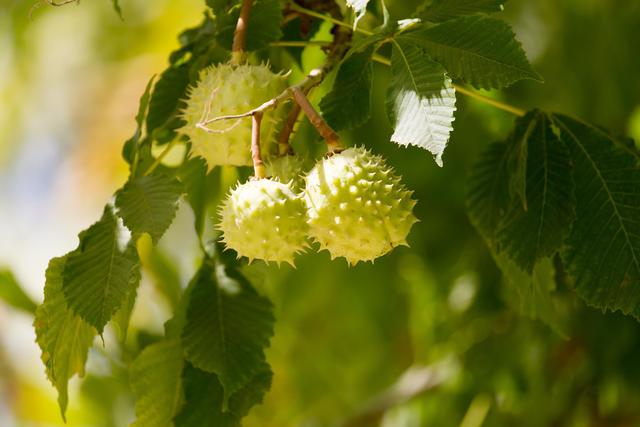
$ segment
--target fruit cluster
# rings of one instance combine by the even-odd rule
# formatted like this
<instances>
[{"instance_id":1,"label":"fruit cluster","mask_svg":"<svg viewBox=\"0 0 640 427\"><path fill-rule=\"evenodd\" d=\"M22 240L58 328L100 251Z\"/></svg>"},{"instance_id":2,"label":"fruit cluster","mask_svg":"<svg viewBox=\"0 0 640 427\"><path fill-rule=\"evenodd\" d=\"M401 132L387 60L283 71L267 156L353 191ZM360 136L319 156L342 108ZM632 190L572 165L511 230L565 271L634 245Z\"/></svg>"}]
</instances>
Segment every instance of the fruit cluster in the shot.
<instances>
[{"instance_id":1,"label":"fruit cluster","mask_svg":"<svg viewBox=\"0 0 640 427\"><path fill-rule=\"evenodd\" d=\"M233 189L221 206L219 228L227 247L248 258L280 263L285 262L293 264L294 256L307 248L309 237L334 258L343 257L352 265L362 261L371 261L406 243L406 238L412 226L417 220L412 212L416 202L400 180L381 158L362 147L353 147L342 151L329 154L303 176L303 163L297 156L269 157L266 162L268 178L249 180ZM209 165L244 165L250 157L249 130L237 124L226 129L220 128L217 138L197 126L198 111L214 109L208 105L206 92L215 93L217 110L226 114L237 114L266 101L277 94L262 89L282 78L263 67L256 71L250 66L231 67L225 65L209 69L203 75L200 84L192 92L185 115L188 123L185 132L190 137L193 153L204 157ZM227 91L245 96L251 103L240 102ZM259 79L262 88L258 91L255 79ZM224 83L223 73L230 83Z\"/></svg>"}]
</instances>

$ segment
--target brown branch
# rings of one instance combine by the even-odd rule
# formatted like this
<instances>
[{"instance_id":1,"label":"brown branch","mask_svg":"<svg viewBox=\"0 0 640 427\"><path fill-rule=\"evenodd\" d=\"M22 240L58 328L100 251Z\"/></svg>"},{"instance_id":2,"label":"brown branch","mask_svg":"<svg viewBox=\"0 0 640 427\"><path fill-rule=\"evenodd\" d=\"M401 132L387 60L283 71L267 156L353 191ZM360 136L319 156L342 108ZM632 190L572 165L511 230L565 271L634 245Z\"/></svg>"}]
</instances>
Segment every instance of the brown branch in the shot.
<instances>
[{"instance_id":1,"label":"brown branch","mask_svg":"<svg viewBox=\"0 0 640 427\"><path fill-rule=\"evenodd\" d=\"M293 98L307 117L311 123L325 140L328 146L329 151L332 152L338 151L342 148L339 136L320 115L312 105L304 93L299 88L295 87L292 88Z\"/></svg>"},{"instance_id":2,"label":"brown branch","mask_svg":"<svg viewBox=\"0 0 640 427\"><path fill-rule=\"evenodd\" d=\"M281 156L294 154L292 148L289 142L290 138L301 111L299 104L294 104L291 109L289 113L285 122L284 126L281 131L278 138L278 143L279 153Z\"/></svg>"},{"instance_id":3,"label":"brown branch","mask_svg":"<svg viewBox=\"0 0 640 427\"><path fill-rule=\"evenodd\" d=\"M266 177L266 171L261 157L260 146L260 137L261 123L263 114L261 112L257 112L252 115L252 135L251 150L254 170L254 174L256 179L261 179Z\"/></svg>"},{"instance_id":4,"label":"brown branch","mask_svg":"<svg viewBox=\"0 0 640 427\"><path fill-rule=\"evenodd\" d=\"M245 49L248 25L253 0L243 0L240 14L234 34L232 49L232 56L231 60L232 64L238 65L244 62L245 56Z\"/></svg>"}]
</instances>

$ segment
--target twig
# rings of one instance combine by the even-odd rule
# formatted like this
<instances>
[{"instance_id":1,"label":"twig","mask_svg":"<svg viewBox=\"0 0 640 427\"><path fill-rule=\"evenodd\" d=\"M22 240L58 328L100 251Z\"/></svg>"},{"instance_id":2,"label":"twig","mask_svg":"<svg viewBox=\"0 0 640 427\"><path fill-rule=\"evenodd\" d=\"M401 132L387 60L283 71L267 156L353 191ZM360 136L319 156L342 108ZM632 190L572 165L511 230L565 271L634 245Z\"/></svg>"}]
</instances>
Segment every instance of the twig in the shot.
<instances>
[{"instance_id":1,"label":"twig","mask_svg":"<svg viewBox=\"0 0 640 427\"><path fill-rule=\"evenodd\" d=\"M278 139L278 143L279 153L281 156L293 154L292 148L289 142L290 138L301 111L301 108L296 102L292 107L288 115L284 125L279 135Z\"/></svg>"},{"instance_id":2,"label":"twig","mask_svg":"<svg viewBox=\"0 0 640 427\"><path fill-rule=\"evenodd\" d=\"M261 124L263 113L261 112L257 112L252 115L252 139L251 148L254 171L255 178L260 179L265 178L266 172L263 162L261 158L260 147L260 134Z\"/></svg>"},{"instance_id":3,"label":"twig","mask_svg":"<svg viewBox=\"0 0 640 427\"><path fill-rule=\"evenodd\" d=\"M274 109L283 102L287 101L293 97L293 89L296 88L304 92L308 92L312 88L318 85L322 80L327 71L324 68L312 70L306 78L300 83L285 90L276 97L269 100L257 107L247 112L233 115L228 115L215 117L196 124L197 127L209 133L216 133L216 131L209 128L206 126L219 121L240 119L253 116L257 113L264 113L270 109Z\"/></svg>"},{"instance_id":4,"label":"twig","mask_svg":"<svg viewBox=\"0 0 640 427\"><path fill-rule=\"evenodd\" d=\"M467 96L471 97L489 105L493 106L504 111L511 113L517 116L522 117L526 115L526 111L519 108L503 102L493 99L454 83L453 86L457 91Z\"/></svg>"},{"instance_id":5,"label":"twig","mask_svg":"<svg viewBox=\"0 0 640 427\"><path fill-rule=\"evenodd\" d=\"M353 30L352 25L335 18L303 7L293 2L291 2L288 6L290 10L295 11L299 13L313 17L333 23L335 25L339 26ZM373 35L374 33L370 31L359 28L355 28L355 31L365 35Z\"/></svg>"},{"instance_id":6,"label":"twig","mask_svg":"<svg viewBox=\"0 0 640 427\"><path fill-rule=\"evenodd\" d=\"M234 34L231 63L237 65L243 63L245 58L245 49L248 25L253 0L243 0L240 14Z\"/></svg>"},{"instance_id":7,"label":"twig","mask_svg":"<svg viewBox=\"0 0 640 427\"><path fill-rule=\"evenodd\" d=\"M298 47L302 48L310 46L314 46L323 47L329 46L333 43L330 41L316 41L310 40L312 41L281 41L271 42L269 45L272 47Z\"/></svg>"},{"instance_id":8,"label":"twig","mask_svg":"<svg viewBox=\"0 0 640 427\"><path fill-rule=\"evenodd\" d=\"M526 111L514 106L488 97L474 91L466 88L463 86L453 83L452 85L456 90L462 94L473 98L479 101L520 117L526 116ZM389 66L391 65L391 61L387 58L377 54L373 54L373 60L379 63Z\"/></svg>"},{"instance_id":9,"label":"twig","mask_svg":"<svg viewBox=\"0 0 640 427\"><path fill-rule=\"evenodd\" d=\"M311 104L304 93L297 87L292 88L293 97L296 102L312 124L325 140L331 153L341 149L340 139L338 135L320 115Z\"/></svg>"},{"instance_id":10,"label":"twig","mask_svg":"<svg viewBox=\"0 0 640 427\"><path fill-rule=\"evenodd\" d=\"M175 145L179 142L179 138L174 138L158 156L145 172L144 171L143 176L147 176L153 172L161 163L162 161Z\"/></svg>"}]
</instances>

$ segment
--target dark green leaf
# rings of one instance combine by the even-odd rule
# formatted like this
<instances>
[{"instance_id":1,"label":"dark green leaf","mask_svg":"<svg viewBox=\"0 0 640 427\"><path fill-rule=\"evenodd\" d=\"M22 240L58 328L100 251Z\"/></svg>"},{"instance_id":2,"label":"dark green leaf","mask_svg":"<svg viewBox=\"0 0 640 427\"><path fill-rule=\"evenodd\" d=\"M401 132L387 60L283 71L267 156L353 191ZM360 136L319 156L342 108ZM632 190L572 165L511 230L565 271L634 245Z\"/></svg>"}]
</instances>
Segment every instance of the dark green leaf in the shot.
<instances>
[{"instance_id":1,"label":"dark green leaf","mask_svg":"<svg viewBox=\"0 0 640 427\"><path fill-rule=\"evenodd\" d=\"M64 419L68 402L68 380L76 374L83 375L89 349L96 334L95 329L81 318L68 309L62 289L62 276L68 256L51 259L46 272L46 282L44 290L44 302L36 310L34 325L36 333L36 340L42 352L42 360L46 368L48 378L58 391L58 401L63 419Z\"/></svg>"},{"instance_id":2,"label":"dark green leaf","mask_svg":"<svg viewBox=\"0 0 640 427\"><path fill-rule=\"evenodd\" d=\"M371 46L360 52L354 53L345 59L340 66L331 91L320 101L320 108L327 122L337 131L353 128L362 124L369 119L371 112L371 90L373 70L373 65L371 59L375 48Z\"/></svg>"},{"instance_id":3,"label":"dark green leaf","mask_svg":"<svg viewBox=\"0 0 640 427\"><path fill-rule=\"evenodd\" d=\"M600 129L562 115L554 115L553 120L560 130L561 138L569 149L572 158L576 188L576 220L569 236L563 258L576 290L589 304L603 309L620 310L625 313L640 317L640 157L635 149L615 139Z\"/></svg>"},{"instance_id":4,"label":"dark green leaf","mask_svg":"<svg viewBox=\"0 0 640 427\"><path fill-rule=\"evenodd\" d=\"M507 0L434 0L418 12L417 16L424 20L432 22L440 22L456 18L462 16L480 13L487 13L499 12L503 10L503 5Z\"/></svg>"},{"instance_id":5,"label":"dark green leaf","mask_svg":"<svg viewBox=\"0 0 640 427\"><path fill-rule=\"evenodd\" d=\"M200 238L204 232L205 221L208 217L208 207L214 199L220 196L219 187L219 180L220 168L216 168L208 173L206 161L199 157L193 157L186 161L181 167L178 173L178 176L184 187L187 200L193 210L195 218L194 223L197 234Z\"/></svg>"},{"instance_id":6,"label":"dark green leaf","mask_svg":"<svg viewBox=\"0 0 640 427\"><path fill-rule=\"evenodd\" d=\"M183 344L187 360L200 369L217 374L224 388L226 395L230 396L243 387L265 363L264 349L269 345L269 340L273 333L274 320L271 303L265 298L259 295L247 280L236 270L222 264L218 261L206 260L197 275L187 311L186 324L182 333Z\"/></svg>"},{"instance_id":7,"label":"dark green leaf","mask_svg":"<svg viewBox=\"0 0 640 427\"><path fill-rule=\"evenodd\" d=\"M171 126L172 130L181 126L181 120L178 116L184 105L184 98L190 81L188 64L183 64L179 66L171 67L163 72L154 87L153 93L149 102L149 110L146 121L147 134L152 135L155 130L163 126L171 119L175 119L176 123Z\"/></svg>"},{"instance_id":8,"label":"dark green leaf","mask_svg":"<svg viewBox=\"0 0 640 427\"><path fill-rule=\"evenodd\" d=\"M442 166L442 156L452 130L455 107L455 92L443 68L438 64L429 59L421 49L409 39L399 38L394 42L391 65L392 71L392 78L387 101L390 117L395 126L391 140L403 146L415 145L431 152L434 156L437 164Z\"/></svg>"},{"instance_id":9,"label":"dark green leaf","mask_svg":"<svg viewBox=\"0 0 640 427\"><path fill-rule=\"evenodd\" d=\"M423 47L435 60L442 64L453 77L462 79L478 88L501 88L523 79L541 80L540 76L532 69L521 46L509 25L502 21L484 16L469 16L448 21L432 27L422 27L405 33L400 37L410 39L418 45Z\"/></svg>"},{"instance_id":10,"label":"dark green leaf","mask_svg":"<svg viewBox=\"0 0 640 427\"><path fill-rule=\"evenodd\" d=\"M485 149L474 166L468 179L469 185L467 196L468 213L471 221L488 243L493 246L496 228L506 213L510 203L509 190L509 152L507 143L493 143Z\"/></svg>"},{"instance_id":11,"label":"dark green leaf","mask_svg":"<svg viewBox=\"0 0 640 427\"><path fill-rule=\"evenodd\" d=\"M115 203L118 210L118 214L135 238L143 233L148 233L155 243L159 240L172 223L178 207L178 201L182 191L180 183L174 178L168 177L162 174L157 173L151 175L135 178L127 183L117 194Z\"/></svg>"},{"instance_id":12,"label":"dark green leaf","mask_svg":"<svg viewBox=\"0 0 640 427\"><path fill-rule=\"evenodd\" d=\"M184 361L181 344L178 339L162 340L145 348L131 365L130 377L132 390L136 398L136 420L132 427L173 427L172 421L183 402L182 375Z\"/></svg>"},{"instance_id":13,"label":"dark green leaf","mask_svg":"<svg viewBox=\"0 0 640 427\"><path fill-rule=\"evenodd\" d=\"M17 309L25 311L33 314L35 311L37 306L23 290L12 273L8 270L0 270L0 300L2 300L9 305Z\"/></svg>"},{"instance_id":14,"label":"dark green leaf","mask_svg":"<svg viewBox=\"0 0 640 427\"><path fill-rule=\"evenodd\" d=\"M272 373L267 365L262 365L243 387L229 397L227 405L225 406L224 389L216 375L198 369L190 365L186 365L184 372L185 405L175 419L175 427L198 427L202 426L233 427L240 426L240 421L249 411L252 407L262 402L263 397L271 385Z\"/></svg>"},{"instance_id":15,"label":"dark green leaf","mask_svg":"<svg viewBox=\"0 0 640 427\"><path fill-rule=\"evenodd\" d=\"M247 34L246 45L246 50L251 51L260 49L268 46L271 42L279 40L282 36L282 31L281 26L283 19L282 12L282 8L279 0L255 0L252 7L248 23L249 30ZM219 25L217 37L220 44L225 48L230 50L232 46L234 32L236 27L240 12L240 7L235 7L229 13L218 16L218 21Z\"/></svg>"},{"instance_id":16,"label":"dark green leaf","mask_svg":"<svg viewBox=\"0 0 640 427\"><path fill-rule=\"evenodd\" d=\"M115 216L108 205L101 220L79 235L80 244L77 250L70 254L65 266L63 277L63 290L69 307L101 333L107 323L115 313L124 303L129 292L132 288L132 279L138 275L138 258L136 250L131 241L125 248L120 249L118 224Z\"/></svg>"},{"instance_id":17,"label":"dark green leaf","mask_svg":"<svg viewBox=\"0 0 640 427\"><path fill-rule=\"evenodd\" d=\"M540 113L534 113L520 120L516 127L524 129L524 138L510 141L510 150L515 150L517 160L524 161L521 152L526 153L524 165L517 169L526 170L526 205L516 198L512 200L508 211L499 226L496 235L500 252L504 251L524 270L531 273L536 263L540 259L552 256L561 248L575 217L574 183L572 177L572 169L568 149L554 132L547 117Z\"/></svg>"}]
</instances>

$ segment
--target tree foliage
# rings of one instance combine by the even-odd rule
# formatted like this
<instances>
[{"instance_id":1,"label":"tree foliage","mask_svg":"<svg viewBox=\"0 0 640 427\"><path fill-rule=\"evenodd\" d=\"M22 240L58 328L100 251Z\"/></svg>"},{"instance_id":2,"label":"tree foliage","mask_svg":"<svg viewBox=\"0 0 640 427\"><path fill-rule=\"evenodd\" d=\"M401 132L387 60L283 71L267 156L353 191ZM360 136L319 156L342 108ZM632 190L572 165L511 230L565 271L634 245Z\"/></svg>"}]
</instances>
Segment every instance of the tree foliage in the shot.
<instances>
[{"instance_id":1,"label":"tree foliage","mask_svg":"<svg viewBox=\"0 0 640 427\"><path fill-rule=\"evenodd\" d=\"M242 4L236 1L208 0L202 23L180 35L181 46L170 55L168 68L150 82L140 100L134 135L124 144L123 157L130 167L130 177L105 208L102 217L79 235L79 247L62 257L52 259L47 270L43 302L35 312L35 331L48 377L57 390L63 418L68 402L68 380L82 374L93 339L110 323L125 340L141 277L140 241L146 233L156 246L173 223L182 198L193 212L195 234L202 250L200 266L185 291L169 284L166 292L174 311L163 336L156 337L135 355L129 371L135 402L136 426L237 426L252 407L263 401L273 377L266 350L274 333L274 306L243 273L244 262L232 259L218 244L206 241L220 236L204 232L230 172L226 169L209 170L205 161L188 153L190 141L181 132L181 112L203 69L229 60ZM640 156L635 146L598 127L558 113L534 110L520 114L506 140L487 145L469 174L467 202L469 218L486 243L507 284L507 301L528 317L540 318L563 335L566 317L559 302L559 277L566 273L568 284L588 305L640 317ZM483 89L500 89L526 79L541 81L508 23L489 15L503 9L503 0L432 0L416 11L415 19L392 21L385 9L378 25L363 29L369 1L345 1L356 17L346 21L338 4L305 12L276 0L254 0L244 47L251 62L277 61L290 45L307 44L311 36L299 32L296 40L284 40L289 22L300 18L325 20L336 25L331 32L333 39L324 45L326 62L298 86L308 93L326 79L332 82L317 102L322 115L314 116L305 111L322 134L322 119L339 132L361 128L373 117L376 61L390 66L391 79L386 92L386 109L393 130L389 140L400 146L414 146L431 153L440 167L454 127L457 97L470 91L464 84ZM0 272L0 296L27 312L35 308L10 275ZM154 148L168 150L178 145L188 148L178 167L165 164ZM288 89L273 105L292 100ZM273 118L282 133L282 118Z\"/></svg>"}]
</instances>

